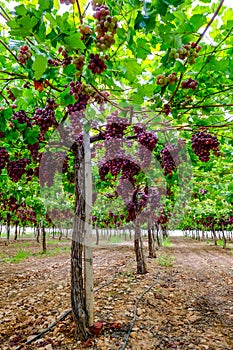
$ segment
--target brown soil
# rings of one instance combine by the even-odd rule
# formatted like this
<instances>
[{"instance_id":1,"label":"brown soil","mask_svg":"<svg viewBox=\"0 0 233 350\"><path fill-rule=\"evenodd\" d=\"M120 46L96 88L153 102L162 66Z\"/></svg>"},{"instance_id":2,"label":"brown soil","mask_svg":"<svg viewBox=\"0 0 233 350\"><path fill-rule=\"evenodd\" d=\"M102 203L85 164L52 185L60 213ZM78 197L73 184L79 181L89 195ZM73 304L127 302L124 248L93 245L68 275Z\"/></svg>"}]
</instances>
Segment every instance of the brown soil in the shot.
<instances>
[{"instance_id":1,"label":"brown soil","mask_svg":"<svg viewBox=\"0 0 233 350\"><path fill-rule=\"evenodd\" d=\"M225 251L219 247L183 238L171 238L172 247L159 249L158 259L147 259L149 271L146 275L136 275L133 246L131 242L94 248L94 269L95 287L100 287L108 281L112 282L95 292L95 320L103 322L103 329L100 335L90 339L88 349L114 350L121 349L133 318L135 302L140 295L154 283L154 287L145 294L139 303L137 311L137 317L125 349L137 350L141 349L150 350L150 349L233 350L233 250L229 249ZM19 263L6 263L1 260L0 271L0 350L16 349L22 343L46 328L70 307L69 253L63 253L52 257L31 257ZM85 344L75 340L73 323L70 314L66 319L60 322L40 339L24 347L24 349L84 349ZM1 249L9 256L18 251L13 243ZM38 249L36 243L32 242L30 249ZM156 275L159 268L158 279L156 284Z\"/></svg>"}]
</instances>

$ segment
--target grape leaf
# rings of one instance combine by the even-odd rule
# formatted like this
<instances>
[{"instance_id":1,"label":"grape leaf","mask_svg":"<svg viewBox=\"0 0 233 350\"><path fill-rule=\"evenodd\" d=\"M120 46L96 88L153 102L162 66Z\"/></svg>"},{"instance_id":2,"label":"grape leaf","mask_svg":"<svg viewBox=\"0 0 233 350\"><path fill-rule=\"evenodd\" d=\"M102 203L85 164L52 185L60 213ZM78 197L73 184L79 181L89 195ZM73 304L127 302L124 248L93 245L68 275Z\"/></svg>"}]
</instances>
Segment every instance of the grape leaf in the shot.
<instances>
[{"instance_id":1,"label":"grape leaf","mask_svg":"<svg viewBox=\"0 0 233 350\"><path fill-rule=\"evenodd\" d=\"M35 79L37 80L41 79L41 78L47 67L47 60L45 56L43 55L38 55L35 60L32 66L33 71L34 69L35 75Z\"/></svg>"}]
</instances>

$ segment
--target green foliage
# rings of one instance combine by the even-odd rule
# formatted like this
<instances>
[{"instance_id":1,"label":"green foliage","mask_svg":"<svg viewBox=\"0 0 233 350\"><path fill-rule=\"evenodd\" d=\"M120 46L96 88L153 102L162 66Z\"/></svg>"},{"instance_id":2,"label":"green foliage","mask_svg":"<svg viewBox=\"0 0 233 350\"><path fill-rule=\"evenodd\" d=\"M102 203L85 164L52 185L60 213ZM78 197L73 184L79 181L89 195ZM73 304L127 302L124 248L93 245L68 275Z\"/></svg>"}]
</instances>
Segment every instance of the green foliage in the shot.
<instances>
[{"instance_id":1,"label":"green foliage","mask_svg":"<svg viewBox=\"0 0 233 350\"><path fill-rule=\"evenodd\" d=\"M160 254L156 260L158 265L166 267L174 266L174 265L176 261L175 257L165 254L161 254L161 256Z\"/></svg>"},{"instance_id":2,"label":"green foliage","mask_svg":"<svg viewBox=\"0 0 233 350\"><path fill-rule=\"evenodd\" d=\"M4 259L4 262L14 263L18 263L22 261L23 260L27 259L29 257L30 253L26 251L20 249L15 255L10 258L8 258Z\"/></svg>"},{"instance_id":3,"label":"green foliage","mask_svg":"<svg viewBox=\"0 0 233 350\"><path fill-rule=\"evenodd\" d=\"M168 236L167 238L163 239L162 242L162 246L165 247L171 247L172 245L171 241L170 240Z\"/></svg>"}]
</instances>

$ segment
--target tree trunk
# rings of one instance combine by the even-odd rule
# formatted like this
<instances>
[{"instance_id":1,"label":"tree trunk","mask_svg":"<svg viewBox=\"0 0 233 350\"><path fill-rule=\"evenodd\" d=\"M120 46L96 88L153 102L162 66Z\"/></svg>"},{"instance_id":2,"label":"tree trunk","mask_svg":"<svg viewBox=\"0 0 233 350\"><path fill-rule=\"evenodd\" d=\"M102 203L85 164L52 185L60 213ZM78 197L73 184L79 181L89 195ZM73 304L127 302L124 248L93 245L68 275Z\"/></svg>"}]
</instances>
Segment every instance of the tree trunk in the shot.
<instances>
[{"instance_id":1,"label":"tree trunk","mask_svg":"<svg viewBox=\"0 0 233 350\"><path fill-rule=\"evenodd\" d=\"M217 246L217 239L214 224L212 227L213 238L214 240L214 245Z\"/></svg>"},{"instance_id":2,"label":"tree trunk","mask_svg":"<svg viewBox=\"0 0 233 350\"><path fill-rule=\"evenodd\" d=\"M71 147L74 154L75 178L75 196L76 194L75 204L74 223L71 248L71 298L72 312L75 323L75 332L77 337L86 340L90 335L88 327L93 323L93 309L92 311L92 315L88 314L89 304L87 308L87 302L93 304L93 287L92 290L92 296L86 291L86 283L90 286L90 282L86 264L89 259L89 268L92 269L92 258L90 245L85 236L87 226L91 226L90 221L88 217L90 213L90 208L86 208L92 204L85 201L86 196L85 191L86 175L84 157L84 144L76 143ZM85 244L89 245L87 250L85 252ZM83 265L83 256L85 260L85 269Z\"/></svg>"},{"instance_id":3,"label":"tree trunk","mask_svg":"<svg viewBox=\"0 0 233 350\"><path fill-rule=\"evenodd\" d=\"M6 225L7 235L7 246L9 244L10 234L10 222L11 216L8 212L7 217Z\"/></svg>"},{"instance_id":4,"label":"tree trunk","mask_svg":"<svg viewBox=\"0 0 233 350\"><path fill-rule=\"evenodd\" d=\"M14 240L17 240L18 230L18 225L16 222L15 227L15 231Z\"/></svg>"},{"instance_id":5,"label":"tree trunk","mask_svg":"<svg viewBox=\"0 0 233 350\"><path fill-rule=\"evenodd\" d=\"M149 258L156 258L156 254L155 250L153 237L152 232L151 226L149 222L148 225L148 246L149 254Z\"/></svg>"},{"instance_id":6,"label":"tree trunk","mask_svg":"<svg viewBox=\"0 0 233 350\"><path fill-rule=\"evenodd\" d=\"M44 254L46 251L46 231L43 225L42 228L42 250Z\"/></svg>"},{"instance_id":7,"label":"tree trunk","mask_svg":"<svg viewBox=\"0 0 233 350\"><path fill-rule=\"evenodd\" d=\"M223 249L226 249L226 239L224 229L224 225L222 225L222 231L223 245Z\"/></svg>"},{"instance_id":8,"label":"tree trunk","mask_svg":"<svg viewBox=\"0 0 233 350\"><path fill-rule=\"evenodd\" d=\"M143 243L141 235L141 229L139 219L137 218L135 222L135 232L134 247L136 256L137 268L137 273L139 274L143 274L147 273L147 269L144 251Z\"/></svg>"},{"instance_id":9,"label":"tree trunk","mask_svg":"<svg viewBox=\"0 0 233 350\"><path fill-rule=\"evenodd\" d=\"M39 243L40 243L40 239L39 241L40 235L40 229L38 225L36 228L36 242Z\"/></svg>"},{"instance_id":10,"label":"tree trunk","mask_svg":"<svg viewBox=\"0 0 233 350\"><path fill-rule=\"evenodd\" d=\"M99 231L97 223L95 226L96 232L96 245L99 245Z\"/></svg>"}]
</instances>

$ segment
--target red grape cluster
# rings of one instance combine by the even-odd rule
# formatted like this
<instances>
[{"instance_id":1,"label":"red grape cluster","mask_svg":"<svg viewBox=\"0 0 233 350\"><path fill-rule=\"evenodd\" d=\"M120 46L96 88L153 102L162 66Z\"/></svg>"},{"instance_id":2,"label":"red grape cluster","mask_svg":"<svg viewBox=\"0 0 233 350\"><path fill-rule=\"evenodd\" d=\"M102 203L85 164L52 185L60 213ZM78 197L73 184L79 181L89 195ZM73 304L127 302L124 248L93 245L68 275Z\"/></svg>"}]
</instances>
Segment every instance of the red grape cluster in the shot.
<instances>
[{"instance_id":1,"label":"red grape cluster","mask_svg":"<svg viewBox=\"0 0 233 350\"><path fill-rule=\"evenodd\" d=\"M46 151L41 158L40 163L40 168L39 172L40 180L40 184L43 188L46 182L49 188L53 185L54 177L56 172L61 173L67 172L68 170L68 158L65 152L59 151L53 153L49 151Z\"/></svg>"},{"instance_id":2,"label":"red grape cluster","mask_svg":"<svg viewBox=\"0 0 233 350\"><path fill-rule=\"evenodd\" d=\"M6 88L7 92L8 98L9 99L14 102L16 99L15 95L14 94L10 88L8 87Z\"/></svg>"},{"instance_id":3,"label":"red grape cluster","mask_svg":"<svg viewBox=\"0 0 233 350\"><path fill-rule=\"evenodd\" d=\"M43 154L43 156L40 162L40 170L39 172L40 184L43 188L46 183L47 183L48 187L50 187L53 185L54 177L57 165L57 159L54 157L52 152L48 151Z\"/></svg>"},{"instance_id":4,"label":"red grape cluster","mask_svg":"<svg viewBox=\"0 0 233 350\"><path fill-rule=\"evenodd\" d=\"M13 196L11 195L9 199L7 205L8 203L8 208L13 212L17 210L19 206L18 202L17 204L17 199Z\"/></svg>"},{"instance_id":5,"label":"red grape cluster","mask_svg":"<svg viewBox=\"0 0 233 350\"><path fill-rule=\"evenodd\" d=\"M26 123L28 127L32 126L32 124L26 112L22 110L19 111L13 114L11 120L18 120L16 121L20 124L24 124Z\"/></svg>"},{"instance_id":6,"label":"red grape cluster","mask_svg":"<svg viewBox=\"0 0 233 350\"><path fill-rule=\"evenodd\" d=\"M71 136L73 135L75 138L75 139L82 134L83 130L83 126L82 121L83 117L83 113L79 112L72 112L74 113L70 113L70 123L72 128L70 137Z\"/></svg>"},{"instance_id":7,"label":"red grape cluster","mask_svg":"<svg viewBox=\"0 0 233 350\"><path fill-rule=\"evenodd\" d=\"M74 97L77 101L72 105L68 105L67 108L68 113L71 114L85 110L89 100L91 97L89 89L80 82L76 82L76 83L72 81L71 83L70 81L70 89L69 93L74 96Z\"/></svg>"},{"instance_id":8,"label":"red grape cluster","mask_svg":"<svg viewBox=\"0 0 233 350\"><path fill-rule=\"evenodd\" d=\"M58 124L55 117L55 113L54 109L57 106L54 100L48 99L47 100L47 104L45 108L36 108L35 113L33 118L34 122L34 124L39 126L40 127L41 135L42 140L44 136L50 127L56 127Z\"/></svg>"},{"instance_id":9,"label":"red grape cluster","mask_svg":"<svg viewBox=\"0 0 233 350\"><path fill-rule=\"evenodd\" d=\"M27 145L27 148L30 152L31 156L35 163L36 162L39 160L39 153L40 147L39 143L34 143L36 144L31 144Z\"/></svg>"},{"instance_id":10,"label":"red grape cluster","mask_svg":"<svg viewBox=\"0 0 233 350\"><path fill-rule=\"evenodd\" d=\"M156 147L158 140L158 138L155 133L151 131L147 132L141 127L139 126L134 126L134 131L137 136L138 142L142 145L148 149L152 152Z\"/></svg>"},{"instance_id":11,"label":"red grape cluster","mask_svg":"<svg viewBox=\"0 0 233 350\"><path fill-rule=\"evenodd\" d=\"M56 59L48 59L48 64L54 66L55 67L60 65L60 62Z\"/></svg>"},{"instance_id":12,"label":"red grape cluster","mask_svg":"<svg viewBox=\"0 0 233 350\"><path fill-rule=\"evenodd\" d=\"M7 165L7 170L8 174L12 181L17 182L19 181L25 172L25 169L27 165L31 163L30 159L26 158L22 158L15 161L9 161Z\"/></svg>"},{"instance_id":13,"label":"red grape cluster","mask_svg":"<svg viewBox=\"0 0 233 350\"><path fill-rule=\"evenodd\" d=\"M95 10L94 16L97 20L95 31L96 33L97 43L97 47L102 51L103 51L109 48L115 43L114 36L116 34L117 24L117 18L115 17L111 17L110 12L108 8L108 6L101 5L96 7Z\"/></svg>"},{"instance_id":14,"label":"red grape cluster","mask_svg":"<svg viewBox=\"0 0 233 350\"><path fill-rule=\"evenodd\" d=\"M131 156L127 154L127 158L123 159L122 166L122 178L125 179L129 179L132 183L134 182L133 177L139 173L141 168L134 160Z\"/></svg>"},{"instance_id":15,"label":"red grape cluster","mask_svg":"<svg viewBox=\"0 0 233 350\"><path fill-rule=\"evenodd\" d=\"M146 207L148 200L149 197L148 196L145 192L141 192L137 190L135 190L133 194L133 199L127 204L127 208L128 214L126 220L126 222L129 222L135 220L137 215Z\"/></svg>"},{"instance_id":16,"label":"red grape cluster","mask_svg":"<svg viewBox=\"0 0 233 350\"><path fill-rule=\"evenodd\" d=\"M82 93L83 89L82 83L78 81L78 82L71 81L70 84L70 90L69 92L71 96L72 94L77 101L79 100L79 95Z\"/></svg>"},{"instance_id":17,"label":"red grape cluster","mask_svg":"<svg viewBox=\"0 0 233 350\"><path fill-rule=\"evenodd\" d=\"M90 60L87 68L91 70L93 74L100 74L107 69L107 67L104 61L100 58L99 54L90 54ZM108 56L105 56L105 59L108 59Z\"/></svg>"},{"instance_id":18,"label":"red grape cluster","mask_svg":"<svg viewBox=\"0 0 233 350\"><path fill-rule=\"evenodd\" d=\"M192 135L192 148L194 152L202 162L208 162L210 158L210 152L211 150L216 151L218 151L219 143L217 137L210 134L208 134L204 132L196 132L198 133Z\"/></svg>"},{"instance_id":19,"label":"red grape cluster","mask_svg":"<svg viewBox=\"0 0 233 350\"><path fill-rule=\"evenodd\" d=\"M124 136L124 132L127 127L129 126L129 122L127 118L122 118L118 117L118 111L114 112L109 116L107 118L107 125L106 127L105 138L113 137L111 138L121 138Z\"/></svg>"},{"instance_id":20,"label":"red grape cluster","mask_svg":"<svg viewBox=\"0 0 233 350\"><path fill-rule=\"evenodd\" d=\"M177 72L174 72L172 73L167 76L166 76L163 74L159 74L156 78L156 84L162 86L162 87L168 85L168 84L172 85L176 83L178 79L176 73Z\"/></svg>"},{"instance_id":21,"label":"red grape cluster","mask_svg":"<svg viewBox=\"0 0 233 350\"><path fill-rule=\"evenodd\" d=\"M9 159L9 155L7 150L5 148L1 147L0 150L0 173L1 171L6 165Z\"/></svg>"},{"instance_id":22,"label":"red grape cluster","mask_svg":"<svg viewBox=\"0 0 233 350\"><path fill-rule=\"evenodd\" d=\"M68 5L76 3L75 2L75 0L60 0L60 3L63 4Z\"/></svg>"},{"instance_id":23,"label":"red grape cluster","mask_svg":"<svg viewBox=\"0 0 233 350\"><path fill-rule=\"evenodd\" d=\"M169 115L170 114L172 110L169 104L167 103L166 102L163 106L162 112L166 114L167 115Z\"/></svg>"},{"instance_id":24,"label":"red grape cluster","mask_svg":"<svg viewBox=\"0 0 233 350\"><path fill-rule=\"evenodd\" d=\"M172 175L173 171L175 171L176 170L179 163L180 163L179 158L179 147L176 146L172 144L168 144L170 145L166 145L161 151L162 161L165 174L166 175Z\"/></svg>"},{"instance_id":25,"label":"red grape cluster","mask_svg":"<svg viewBox=\"0 0 233 350\"><path fill-rule=\"evenodd\" d=\"M64 67L72 63L72 59L68 54L67 50L60 46L58 49L58 53L62 55L63 57L62 61L61 63L63 67L64 65Z\"/></svg>"},{"instance_id":26,"label":"red grape cluster","mask_svg":"<svg viewBox=\"0 0 233 350\"><path fill-rule=\"evenodd\" d=\"M19 50L18 56L17 58L20 63L24 64L30 59L31 55L32 55L30 49L29 51L29 47L26 45L22 46L21 46Z\"/></svg>"},{"instance_id":27,"label":"red grape cluster","mask_svg":"<svg viewBox=\"0 0 233 350\"><path fill-rule=\"evenodd\" d=\"M187 80L182 82L182 89L191 89L196 90L198 83L197 81L190 78Z\"/></svg>"}]
</instances>

